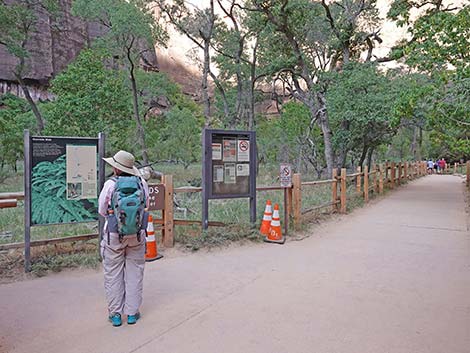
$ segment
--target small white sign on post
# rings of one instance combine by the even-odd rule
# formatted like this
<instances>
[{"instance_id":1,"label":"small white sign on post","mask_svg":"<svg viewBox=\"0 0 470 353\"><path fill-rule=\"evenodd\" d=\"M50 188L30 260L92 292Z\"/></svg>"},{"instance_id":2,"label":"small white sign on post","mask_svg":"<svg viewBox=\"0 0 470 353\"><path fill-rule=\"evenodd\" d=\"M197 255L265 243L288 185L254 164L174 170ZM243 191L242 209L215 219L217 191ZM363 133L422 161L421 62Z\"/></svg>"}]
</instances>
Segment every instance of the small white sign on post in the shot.
<instances>
[{"instance_id":1,"label":"small white sign on post","mask_svg":"<svg viewBox=\"0 0 470 353\"><path fill-rule=\"evenodd\" d=\"M292 168L290 164L281 164L280 167L280 179L281 187L285 187L287 188L292 187Z\"/></svg>"}]
</instances>

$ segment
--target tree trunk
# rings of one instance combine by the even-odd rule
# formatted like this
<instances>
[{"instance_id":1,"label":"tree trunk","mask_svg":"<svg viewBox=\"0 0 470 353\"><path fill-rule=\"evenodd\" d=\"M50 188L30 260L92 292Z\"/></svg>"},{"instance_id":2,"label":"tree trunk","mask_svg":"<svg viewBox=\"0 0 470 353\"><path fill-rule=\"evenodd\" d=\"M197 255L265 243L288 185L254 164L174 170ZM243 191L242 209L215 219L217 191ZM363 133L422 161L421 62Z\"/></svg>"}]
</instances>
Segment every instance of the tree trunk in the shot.
<instances>
[{"instance_id":1,"label":"tree trunk","mask_svg":"<svg viewBox=\"0 0 470 353\"><path fill-rule=\"evenodd\" d=\"M359 165L361 168L362 169L364 163L365 157L366 159L368 149L367 145L364 144L362 153L359 161Z\"/></svg>"},{"instance_id":2,"label":"tree trunk","mask_svg":"<svg viewBox=\"0 0 470 353\"><path fill-rule=\"evenodd\" d=\"M255 127L254 116L254 84L252 83L250 83L249 99L248 116L248 130L252 131Z\"/></svg>"},{"instance_id":3,"label":"tree trunk","mask_svg":"<svg viewBox=\"0 0 470 353\"><path fill-rule=\"evenodd\" d=\"M203 72L201 86L203 98L204 109L205 125L208 126L210 125L210 99L208 91L208 76L210 68L210 57L209 48L210 44L208 40L204 40L204 55Z\"/></svg>"},{"instance_id":4,"label":"tree trunk","mask_svg":"<svg viewBox=\"0 0 470 353\"><path fill-rule=\"evenodd\" d=\"M348 152L346 148L342 148L339 155L338 156L337 160L336 167L340 168L344 168L346 166L347 156Z\"/></svg>"},{"instance_id":5,"label":"tree trunk","mask_svg":"<svg viewBox=\"0 0 470 353\"><path fill-rule=\"evenodd\" d=\"M134 117L136 121L137 127L137 138L139 143L142 150L142 159L144 166L149 164L148 154L146 145L145 140L145 131L142 125L139 112L138 99L138 95L137 86L134 73L135 67L131 57L130 58L130 53L128 50L128 58L130 66L129 71L132 90L133 99L133 103Z\"/></svg>"},{"instance_id":6,"label":"tree trunk","mask_svg":"<svg viewBox=\"0 0 470 353\"><path fill-rule=\"evenodd\" d=\"M418 128L419 127L415 126L413 128L413 136L412 141L410 147L410 153L412 154L413 158L413 160L417 160L417 148L418 132Z\"/></svg>"},{"instance_id":7,"label":"tree trunk","mask_svg":"<svg viewBox=\"0 0 470 353\"><path fill-rule=\"evenodd\" d=\"M216 76L210 70L210 75L220 94L222 98L223 102L224 112L224 116L227 121L229 120L230 113L229 110L229 106L226 95L225 90Z\"/></svg>"},{"instance_id":8,"label":"tree trunk","mask_svg":"<svg viewBox=\"0 0 470 353\"><path fill-rule=\"evenodd\" d=\"M422 160L422 151L423 135L423 131L421 127L419 127L418 147L417 154L417 159L415 160Z\"/></svg>"},{"instance_id":9,"label":"tree trunk","mask_svg":"<svg viewBox=\"0 0 470 353\"><path fill-rule=\"evenodd\" d=\"M41 135L43 130L44 130L45 124L44 118L42 116L36 104L32 98L28 88L21 76L21 75L14 72L14 74L20 85L25 95L25 97L29 104L37 121L38 134Z\"/></svg>"},{"instance_id":10,"label":"tree trunk","mask_svg":"<svg viewBox=\"0 0 470 353\"><path fill-rule=\"evenodd\" d=\"M240 42L239 45L239 50L238 50L235 62L236 66L236 73L237 81L236 85L237 89L237 96L235 106L235 115L233 116L230 124L232 128L236 126L237 122L240 121L243 123L244 112L245 108L244 99L244 94L243 79L241 71L240 52Z\"/></svg>"},{"instance_id":11,"label":"tree trunk","mask_svg":"<svg viewBox=\"0 0 470 353\"><path fill-rule=\"evenodd\" d=\"M325 98L322 93L317 93L319 108L318 112L319 116L318 122L319 120L320 127L323 133L324 149L325 159L327 166L327 175L332 175L332 171L334 167L335 155L332 143L332 132L329 123L328 115L326 107L326 102Z\"/></svg>"},{"instance_id":12,"label":"tree trunk","mask_svg":"<svg viewBox=\"0 0 470 353\"><path fill-rule=\"evenodd\" d=\"M252 131L255 127L255 123L254 119L255 113L255 102L254 93L256 78L256 72L257 52L258 42L258 38L257 36L256 41L256 42L253 48L253 60L251 63L251 78L249 95L250 95L249 106L248 129Z\"/></svg>"},{"instance_id":13,"label":"tree trunk","mask_svg":"<svg viewBox=\"0 0 470 353\"><path fill-rule=\"evenodd\" d=\"M203 38L204 44L203 52L204 52L203 72L201 85L203 96L205 123L206 127L210 125L210 112L211 114L210 100L208 84L208 78L210 70L210 42L212 37L212 33L214 25L214 4L213 0L210 0L210 7L211 15L208 32L206 33L200 32L201 37Z\"/></svg>"},{"instance_id":14,"label":"tree trunk","mask_svg":"<svg viewBox=\"0 0 470 353\"><path fill-rule=\"evenodd\" d=\"M369 171L371 171L372 160L374 149L374 147L370 147L368 153L367 162L368 168L369 166Z\"/></svg>"}]
</instances>

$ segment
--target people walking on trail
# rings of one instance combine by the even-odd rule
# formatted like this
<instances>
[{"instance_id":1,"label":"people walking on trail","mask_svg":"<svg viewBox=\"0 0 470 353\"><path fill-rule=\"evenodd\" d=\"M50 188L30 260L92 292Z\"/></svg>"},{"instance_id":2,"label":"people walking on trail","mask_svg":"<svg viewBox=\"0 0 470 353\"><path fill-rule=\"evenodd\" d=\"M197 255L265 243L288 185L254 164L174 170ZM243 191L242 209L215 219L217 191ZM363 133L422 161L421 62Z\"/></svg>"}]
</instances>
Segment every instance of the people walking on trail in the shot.
<instances>
[{"instance_id":1,"label":"people walking on trail","mask_svg":"<svg viewBox=\"0 0 470 353\"><path fill-rule=\"evenodd\" d=\"M103 259L104 283L109 315L108 317L113 326L122 326L122 315L127 315L127 324L135 324L140 317L140 308L142 301L144 267L145 263L145 233L148 217L149 193L147 184L135 166L135 158L131 153L124 151L119 151L112 157L103 159L113 168L114 176L106 181L99 197L98 211L106 220L103 231L103 235L100 245L101 255Z\"/></svg>"},{"instance_id":2,"label":"people walking on trail","mask_svg":"<svg viewBox=\"0 0 470 353\"><path fill-rule=\"evenodd\" d=\"M428 174L432 174L433 172L434 167L434 163L432 159L429 159L427 162L427 172Z\"/></svg>"},{"instance_id":3,"label":"people walking on trail","mask_svg":"<svg viewBox=\"0 0 470 353\"><path fill-rule=\"evenodd\" d=\"M439 160L436 160L434 163L434 172L437 174L439 172L438 167Z\"/></svg>"},{"instance_id":4,"label":"people walking on trail","mask_svg":"<svg viewBox=\"0 0 470 353\"><path fill-rule=\"evenodd\" d=\"M438 162L438 166L440 173L444 173L446 165L446 162L444 158L441 158Z\"/></svg>"}]
</instances>

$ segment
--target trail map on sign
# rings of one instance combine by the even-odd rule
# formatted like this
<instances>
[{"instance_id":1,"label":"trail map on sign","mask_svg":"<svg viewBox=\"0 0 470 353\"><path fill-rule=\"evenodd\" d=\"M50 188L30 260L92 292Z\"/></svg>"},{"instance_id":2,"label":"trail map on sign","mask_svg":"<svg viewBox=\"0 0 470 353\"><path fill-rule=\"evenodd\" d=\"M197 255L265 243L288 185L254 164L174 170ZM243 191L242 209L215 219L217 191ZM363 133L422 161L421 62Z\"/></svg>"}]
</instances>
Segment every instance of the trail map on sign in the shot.
<instances>
[{"instance_id":1,"label":"trail map on sign","mask_svg":"<svg viewBox=\"0 0 470 353\"><path fill-rule=\"evenodd\" d=\"M97 161L96 157L97 153L95 146L66 145L66 168L67 198L69 200L75 200L97 198Z\"/></svg>"}]
</instances>

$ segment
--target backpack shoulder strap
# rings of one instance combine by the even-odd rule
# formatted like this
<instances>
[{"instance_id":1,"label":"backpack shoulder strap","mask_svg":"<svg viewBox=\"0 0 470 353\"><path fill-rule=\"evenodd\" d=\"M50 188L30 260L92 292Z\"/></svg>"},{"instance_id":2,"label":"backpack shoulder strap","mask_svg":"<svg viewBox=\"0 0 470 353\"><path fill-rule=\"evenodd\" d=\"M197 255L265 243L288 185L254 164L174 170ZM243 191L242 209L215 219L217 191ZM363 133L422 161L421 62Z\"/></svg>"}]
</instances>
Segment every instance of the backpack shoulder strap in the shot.
<instances>
[{"instance_id":1,"label":"backpack shoulder strap","mask_svg":"<svg viewBox=\"0 0 470 353\"><path fill-rule=\"evenodd\" d=\"M145 207L147 195L145 193L145 189L143 184L143 180L142 177L138 177L137 176L138 180L139 187L142 193L142 196L144 205Z\"/></svg>"},{"instance_id":2,"label":"backpack shoulder strap","mask_svg":"<svg viewBox=\"0 0 470 353\"><path fill-rule=\"evenodd\" d=\"M111 179L114 183L114 189L111 198L110 206L114 209L117 206L119 198L119 193L117 196L116 193L116 189L118 181L118 176L114 176L109 179L110 181Z\"/></svg>"}]
</instances>

